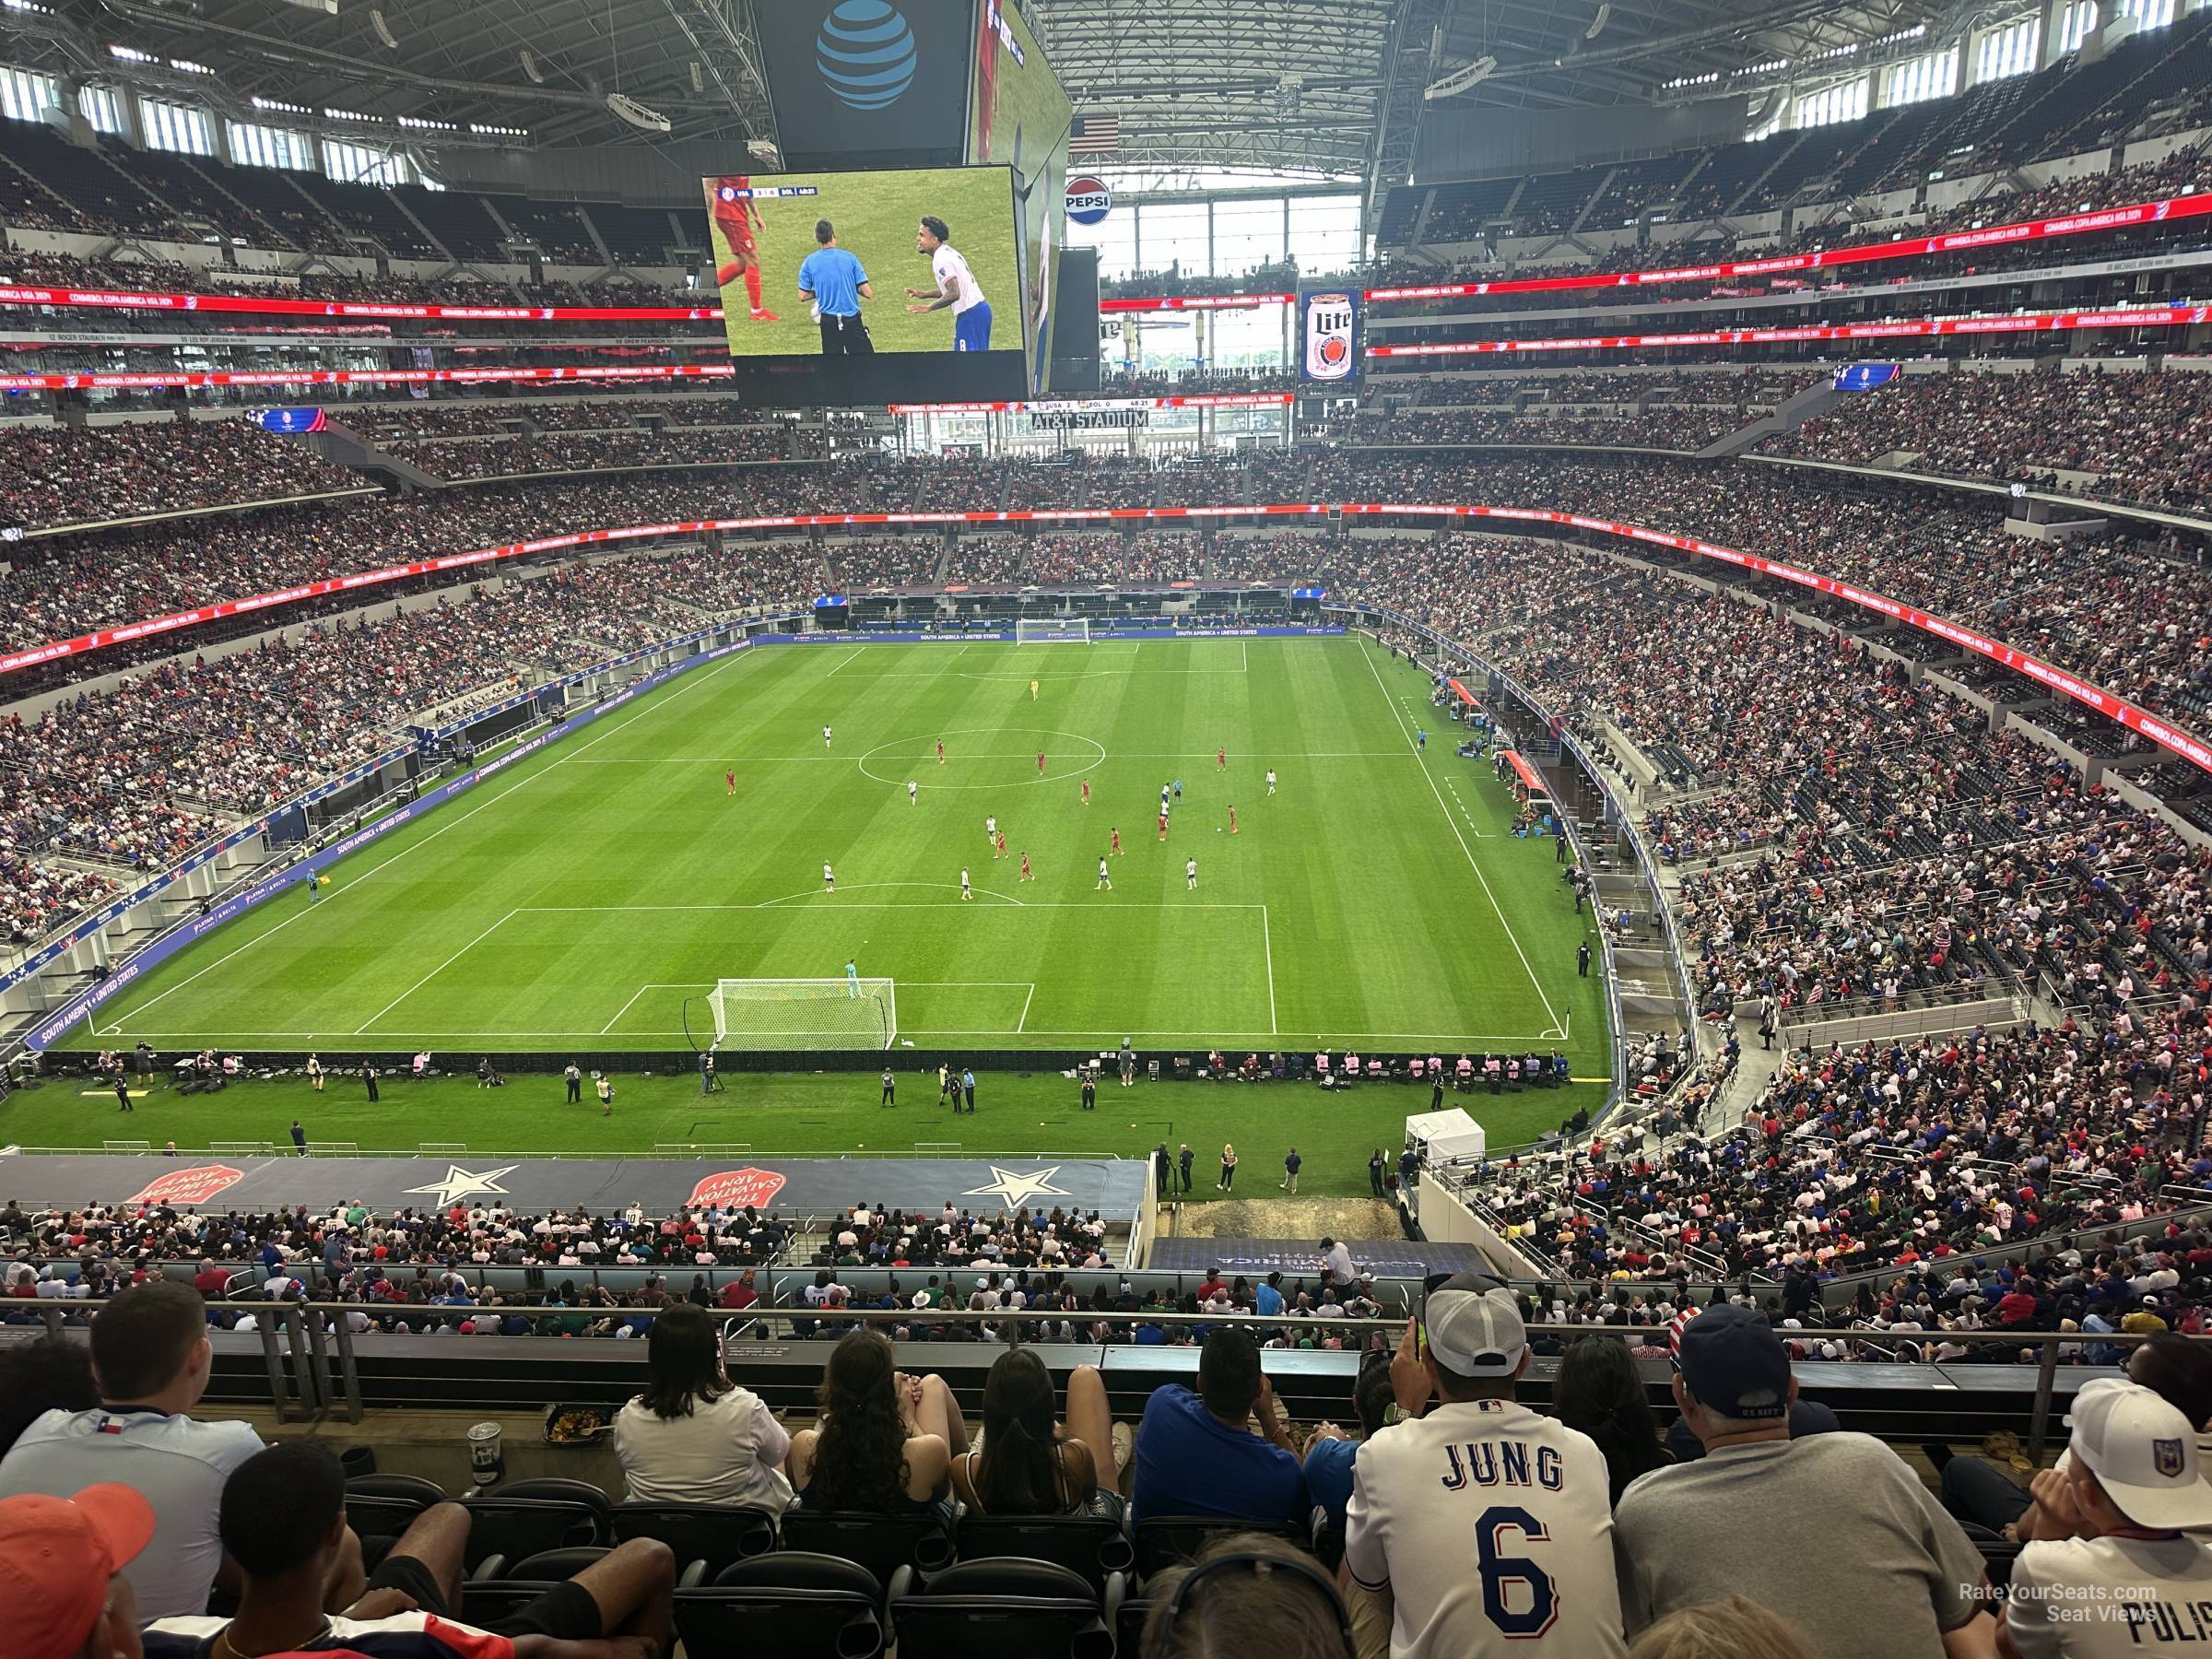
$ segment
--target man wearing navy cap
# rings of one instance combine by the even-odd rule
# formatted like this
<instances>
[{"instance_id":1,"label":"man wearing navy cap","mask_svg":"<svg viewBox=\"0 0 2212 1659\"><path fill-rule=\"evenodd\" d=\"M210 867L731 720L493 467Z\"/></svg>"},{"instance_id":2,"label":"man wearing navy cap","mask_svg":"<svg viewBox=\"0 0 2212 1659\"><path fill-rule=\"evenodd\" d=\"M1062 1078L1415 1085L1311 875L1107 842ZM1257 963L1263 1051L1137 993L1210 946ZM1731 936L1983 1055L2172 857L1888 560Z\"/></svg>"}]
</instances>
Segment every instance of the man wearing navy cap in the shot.
<instances>
[{"instance_id":1,"label":"man wearing navy cap","mask_svg":"<svg viewBox=\"0 0 2212 1659\"><path fill-rule=\"evenodd\" d=\"M1964 1659L1994 1653L1994 1625L1980 1600L1984 1571L1980 1553L1907 1466L1878 1440L1847 1431L1792 1440L1788 1415L1797 1390L1781 1338L1758 1312L1725 1303L1707 1309L1680 1333L1675 1401L1708 1454L1697 1463L1654 1470L1630 1485L1614 1513L1621 1605L1630 1636L1672 1612L1741 1593L1805 1628L1822 1659Z\"/></svg>"}]
</instances>

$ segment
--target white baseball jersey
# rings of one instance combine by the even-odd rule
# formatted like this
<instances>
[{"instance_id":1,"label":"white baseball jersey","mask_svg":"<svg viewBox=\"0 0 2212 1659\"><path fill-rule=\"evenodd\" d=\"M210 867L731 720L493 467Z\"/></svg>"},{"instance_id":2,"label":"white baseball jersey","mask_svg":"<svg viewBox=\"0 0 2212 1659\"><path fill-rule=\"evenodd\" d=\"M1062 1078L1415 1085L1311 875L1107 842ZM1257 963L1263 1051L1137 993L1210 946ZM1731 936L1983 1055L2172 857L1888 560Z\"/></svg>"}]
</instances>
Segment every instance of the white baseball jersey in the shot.
<instances>
[{"instance_id":1,"label":"white baseball jersey","mask_svg":"<svg viewBox=\"0 0 2212 1659\"><path fill-rule=\"evenodd\" d=\"M2022 1550L2013 1573L2016 1591L2003 1616L2015 1647L2025 1659L2093 1659L2182 1651L2182 1644L2202 1643L2212 1631L2212 1545L2185 1534L2173 1539L2100 1538L2030 1544Z\"/></svg>"},{"instance_id":2,"label":"white baseball jersey","mask_svg":"<svg viewBox=\"0 0 2212 1659\"><path fill-rule=\"evenodd\" d=\"M950 308L956 316L982 301L984 298L964 255L948 244L940 244L932 254L932 270L939 293L953 291L957 297Z\"/></svg>"},{"instance_id":3,"label":"white baseball jersey","mask_svg":"<svg viewBox=\"0 0 2212 1659\"><path fill-rule=\"evenodd\" d=\"M1495 1659L1545 1653L1582 1659L1618 1659L1625 1651L1614 1558L1608 1471L1602 1453L1588 1437L1512 1400L1487 1399L1438 1406L1423 1418L1385 1428L1359 1447L1347 1517L1347 1559L1353 1576L1364 1588L1394 1594L1391 1659Z\"/></svg>"}]
</instances>

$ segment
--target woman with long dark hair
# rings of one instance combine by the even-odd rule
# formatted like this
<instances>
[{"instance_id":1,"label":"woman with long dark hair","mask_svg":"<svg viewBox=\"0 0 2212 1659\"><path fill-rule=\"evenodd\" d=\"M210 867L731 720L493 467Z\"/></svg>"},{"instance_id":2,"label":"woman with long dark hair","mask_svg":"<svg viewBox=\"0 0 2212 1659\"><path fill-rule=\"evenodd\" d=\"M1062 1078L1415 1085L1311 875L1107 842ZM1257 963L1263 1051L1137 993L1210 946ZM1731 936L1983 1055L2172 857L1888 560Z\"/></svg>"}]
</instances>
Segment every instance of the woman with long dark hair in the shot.
<instances>
[{"instance_id":1,"label":"woman with long dark hair","mask_svg":"<svg viewBox=\"0 0 2212 1659\"><path fill-rule=\"evenodd\" d=\"M1034 1349L1024 1347L1002 1353L988 1374L982 1406L982 1448L953 1459L952 1489L964 1504L978 1512L1032 1516L1074 1513L1121 1514L1121 1503L1111 1412L1102 1378L1095 1366L1078 1366L1068 1377L1066 1426L1056 1422L1054 1385L1049 1371Z\"/></svg>"},{"instance_id":2,"label":"woman with long dark hair","mask_svg":"<svg viewBox=\"0 0 2212 1659\"><path fill-rule=\"evenodd\" d=\"M676 1302L654 1316L647 1339L649 1371L646 1387L616 1415L612 1438L630 1500L753 1505L779 1512L792 1501L792 1489L782 1469L791 1449L790 1437L758 1396L729 1380L723 1367L717 1334L710 1315L688 1302Z\"/></svg>"},{"instance_id":3,"label":"woman with long dark hair","mask_svg":"<svg viewBox=\"0 0 2212 1659\"><path fill-rule=\"evenodd\" d=\"M1654 1416L1629 1348L1618 1335L1582 1337L1566 1350L1554 1388L1554 1406L1561 1422L1595 1441L1608 1466L1611 1502L1617 1504L1630 1482L1669 1461L1660 1441Z\"/></svg>"},{"instance_id":4,"label":"woman with long dark hair","mask_svg":"<svg viewBox=\"0 0 2212 1659\"><path fill-rule=\"evenodd\" d=\"M909 1378L895 1369L891 1343L874 1330L860 1328L842 1337L830 1354L820 1390L818 1426L794 1435L786 1470L801 1502L818 1511L895 1513L921 1509L946 1497L951 1456L966 1448L965 1430L941 1377Z\"/></svg>"}]
</instances>

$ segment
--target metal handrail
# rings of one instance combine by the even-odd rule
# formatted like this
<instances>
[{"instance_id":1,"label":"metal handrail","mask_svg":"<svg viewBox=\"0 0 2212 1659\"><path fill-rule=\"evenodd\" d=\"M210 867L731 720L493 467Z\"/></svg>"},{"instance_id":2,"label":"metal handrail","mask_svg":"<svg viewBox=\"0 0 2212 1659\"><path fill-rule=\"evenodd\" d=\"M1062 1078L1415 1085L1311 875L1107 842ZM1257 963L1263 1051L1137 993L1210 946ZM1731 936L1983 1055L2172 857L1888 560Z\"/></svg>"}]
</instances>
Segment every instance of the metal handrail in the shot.
<instances>
[{"instance_id":1,"label":"metal handrail","mask_svg":"<svg viewBox=\"0 0 2212 1659\"><path fill-rule=\"evenodd\" d=\"M284 1351L288 1349L298 1387L297 1403L311 1418L342 1406L350 1422L363 1417L354 1336L347 1320L307 1320L306 1312L467 1318L471 1310L347 1302L210 1300L209 1309L278 1315L257 1325L275 1402L282 1418L295 1403L284 1386ZM1323 1329L1395 1338L1406 1331L1405 1318L1322 1318L1308 1314L1208 1313L1098 1312L771 1308L759 1304L741 1311L747 1322L763 1324L894 1325L916 1323L982 1327L1011 1347L1022 1345L1022 1324L1048 1322L1190 1329L1228 1324L1263 1329ZM2064 1349L2100 1347L2131 1349L2153 1339L2132 1333L1926 1331L1898 1335L1865 1328L1821 1326L1792 1330L1789 1339L1891 1348L1903 1342L2038 1349L2039 1365L2029 1441L2029 1458L2040 1465L2047 1442L2058 1368ZM1665 1326L1531 1323L1525 1327L1531 1338L1571 1341L1589 1336L1642 1339L1655 1347L1668 1338ZM571 1319L588 1309L501 1306L501 1318L517 1313L532 1321ZM51 1330L59 1331L66 1312L97 1310L104 1300L41 1306ZM335 1352L335 1369L322 1339L327 1335ZM2212 1335L2183 1339L2212 1346Z\"/></svg>"}]
</instances>

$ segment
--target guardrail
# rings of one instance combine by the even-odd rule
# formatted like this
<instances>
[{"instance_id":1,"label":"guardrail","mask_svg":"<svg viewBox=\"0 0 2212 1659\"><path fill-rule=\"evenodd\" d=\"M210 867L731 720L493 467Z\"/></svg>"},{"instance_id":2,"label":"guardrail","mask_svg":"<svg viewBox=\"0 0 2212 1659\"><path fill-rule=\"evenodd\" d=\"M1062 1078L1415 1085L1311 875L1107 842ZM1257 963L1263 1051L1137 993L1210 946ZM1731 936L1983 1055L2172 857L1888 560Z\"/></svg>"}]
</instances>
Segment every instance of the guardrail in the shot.
<instances>
[{"instance_id":1,"label":"guardrail","mask_svg":"<svg viewBox=\"0 0 2212 1659\"><path fill-rule=\"evenodd\" d=\"M1150 1325L1171 1333L1234 1325L1260 1333L1322 1330L1358 1339L1359 1348L1397 1343L1409 1317L1321 1320L1300 1314L1135 1312L778 1308L757 1305L732 1312L724 1329L782 1331L787 1340L810 1340L820 1328L888 1327L896 1342L896 1327L972 1328L1011 1348L1034 1341L1044 1324L1071 1324L1105 1332ZM254 1315L273 1404L281 1420L315 1419L336 1414L356 1424L365 1418L358 1343L371 1333L353 1331L348 1314L371 1319L399 1316L457 1324L476 1312L470 1308L398 1308L374 1303L210 1300L212 1312ZM2037 1371L2027 1454L2039 1465L2047 1448L2059 1365L2071 1350L2083 1364L2088 1347L2131 1350L2153 1338L2134 1334L1971 1331L1890 1334L1862 1327L1824 1326L1790 1331L1793 1342L1839 1342L1878 1363L1897 1362L1897 1350L1945 1344L2037 1351ZM1546 1347L1594 1337L1665 1345L1665 1327L1531 1323L1526 1328L1533 1344ZM651 1318L651 1310L501 1306L500 1318L523 1317L535 1326L608 1312ZM61 1335L69 1314L95 1312L105 1301L33 1304L53 1335ZM1825 1361L1803 1361L1797 1376L1817 1378ZM641 1376L644 1355L632 1344ZM2212 1346L2212 1335L2185 1339Z\"/></svg>"},{"instance_id":2,"label":"guardrail","mask_svg":"<svg viewBox=\"0 0 2212 1659\"><path fill-rule=\"evenodd\" d=\"M1698 1030L1689 978L1672 912L1661 891L1657 865L1624 805L1592 756L1535 695L1474 649L1387 606L1361 603L1324 606L1324 610L1363 619L1378 618L1424 641L1440 653L1468 663L1496 680L1557 734L1563 748L1573 757L1608 807L1607 818L1624 837L1652 894L1675 971L1685 1030ZM1624 1098L1627 1087L1627 1028L1620 990L1621 978L1611 932L1601 924L1598 931L1612 1038L1612 1091L1592 1121L1602 1124ZM1578 837L1569 836L1579 863L1584 854ZM1563 809L1554 815L1563 830L1570 830Z\"/></svg>"}]
</instances>

